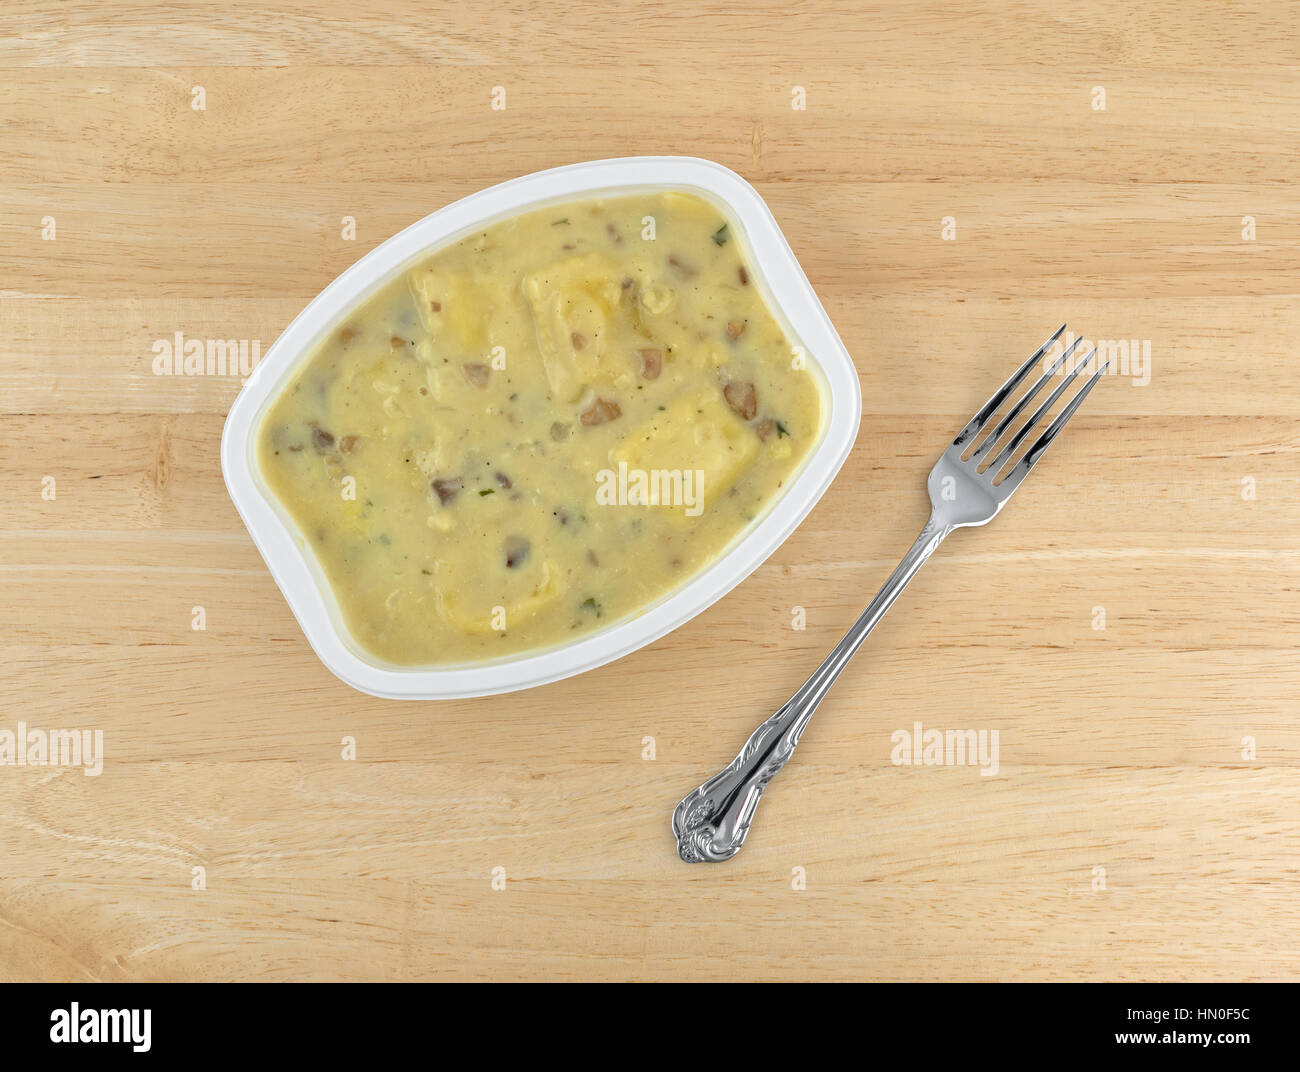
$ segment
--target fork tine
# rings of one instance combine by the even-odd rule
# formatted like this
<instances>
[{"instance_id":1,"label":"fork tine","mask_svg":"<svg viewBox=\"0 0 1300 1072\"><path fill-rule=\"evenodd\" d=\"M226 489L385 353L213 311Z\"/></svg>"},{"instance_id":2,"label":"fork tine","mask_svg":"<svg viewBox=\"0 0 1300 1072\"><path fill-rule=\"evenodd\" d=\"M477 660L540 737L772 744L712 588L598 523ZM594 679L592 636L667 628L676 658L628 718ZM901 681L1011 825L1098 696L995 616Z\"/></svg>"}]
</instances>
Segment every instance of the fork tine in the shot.
<instances>
[{"instance_id":1,"label":"fork tine","mask_svg":"<svg viewBox=\"0 0 1300 1072\"><path fill-rule=\"evenodd\" d=\"M996 475L1015 450L1065 392L1097 353L1096 347L1071 372L1049 396L1010 440L985 471L991 481L995 479Z\"/></svg>"},{"instance_id":2,"label":"fork tine","mask_svg":"<svg viewBox=\"0 0 1300 1072\"><path fill-rule=\"evenodd\" d=\"M1058 371L1084 340L1082 336L1073 341L1052 365L1017 402L1002 419L994 430L980 445L972 455L970 461L977 464L997 442L1015 419L1036 396L1042 388Z\"/></svg>"},{"instance_id":3,"label":"fork tine","mask_svg":"<svg viewBox=\"0 0 1300 1072\"><path fill-rule=\"evenodd\" d=\"M1008 474L1000 487L1006 488L1008 492L1013 491L1030 471L1084 400L1100 378L1110 366L1109 360L1092 375L1084 386L1054 420L1030 450Z\"/></svg>"},{"instance_id":4,"label":"fork tine","mask_svg":"<svg viewBox=\"0 0 1300 1072\"><path fill-rule=\"evenodd\" d=\"M1023 380L1028 373L1064 332L1067 325L1063 323L1052 335L992 396L958 435L954 441L954 446L962 446L970 440L1009 395Z\"/></svg>"}]
</instances>

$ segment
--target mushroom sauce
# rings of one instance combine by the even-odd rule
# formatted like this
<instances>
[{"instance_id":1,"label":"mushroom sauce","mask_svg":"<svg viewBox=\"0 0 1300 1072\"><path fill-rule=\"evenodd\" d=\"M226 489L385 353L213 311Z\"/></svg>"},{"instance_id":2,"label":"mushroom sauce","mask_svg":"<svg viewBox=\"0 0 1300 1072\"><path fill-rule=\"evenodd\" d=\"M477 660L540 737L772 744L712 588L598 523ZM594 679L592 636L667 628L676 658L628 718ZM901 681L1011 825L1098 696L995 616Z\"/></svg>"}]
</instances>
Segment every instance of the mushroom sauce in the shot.
<instances>
[{"instance_id":1,"label":"mushroom sauce","mask_svg":"<svg viewBox=\"0 0 1300 1072\"><path fill-rule=\"evenodd\" d=\"M640 612L698 574L776 500L822 435L820 375L769 311L726 214L694 193L659 192L561 203L497 222L440 249L366 299L303 363L263 416L256 436L260 472L324 570L351 634L373 657L402 666L465 663L557 645Z\"/></svg>"}]
</instances>

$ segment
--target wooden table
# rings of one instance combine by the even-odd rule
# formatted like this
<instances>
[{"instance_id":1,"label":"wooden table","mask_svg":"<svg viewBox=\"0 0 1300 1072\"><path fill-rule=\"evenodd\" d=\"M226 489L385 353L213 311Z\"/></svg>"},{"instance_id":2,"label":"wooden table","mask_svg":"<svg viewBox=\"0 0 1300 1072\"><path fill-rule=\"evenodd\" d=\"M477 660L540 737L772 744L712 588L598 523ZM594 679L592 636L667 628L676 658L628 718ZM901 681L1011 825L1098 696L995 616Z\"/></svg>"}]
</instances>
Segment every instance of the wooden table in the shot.
<instances>
[{"instance_id":1,"label":"wooden table","mask_svg":"<svg viewBox=\"0 0 1300 1072\"><path fill-rule=\"evenodd\" d=\"M11 979L1279 979L1300 969L1300 560L1298 311L1300 58L1292 4L1089 3L640 5L563 1L546 5L319 4L314 15L286 16L245 0L203 6L9 2L0 21L0 578L0 727L101 728L104 772L0 765L0 977ZM335 681L310 651L224 492L217 443L238 379L153 375L153 343L174 336L259 340L263 349L330 278L404 225L486 184L579 159L653 153L706 155L744 173L767 199L858 364L865 400L860 440L837 482L789 543L721 604L650 648L583 677L507 697L433 705L373 700ZM995 384L1063 319L1087 337L1150 343L1150 374L1109 377L996 524L956 535L912 585L819 712L794 762L768 793L743 854L719 867L679 863L668 829L670 809L800 683L892 568L926 517L924 478L937 452ZM999 731L1001 769L893 764L893 735L916 724Z\"/></svg>"}]
</instances>

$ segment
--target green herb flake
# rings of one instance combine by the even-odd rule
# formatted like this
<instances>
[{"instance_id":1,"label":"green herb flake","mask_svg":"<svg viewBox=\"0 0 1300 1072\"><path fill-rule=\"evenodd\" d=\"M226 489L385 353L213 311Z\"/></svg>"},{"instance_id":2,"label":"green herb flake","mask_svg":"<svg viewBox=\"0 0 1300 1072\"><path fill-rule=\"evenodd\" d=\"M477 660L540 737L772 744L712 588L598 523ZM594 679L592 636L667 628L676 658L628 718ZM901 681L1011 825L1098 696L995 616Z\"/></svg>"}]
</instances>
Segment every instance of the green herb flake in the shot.
<instances>
[{"instance_id":1,"label":"green herb flake","mask_svg":"<svg viewBox=\"0 0 1300 1072\"><path fill-rule=\"evenodd\" d=\"M782 438L790 435L788 430L781 421L777 420L776 423L776 427L778 434L778 438Z\"/></svg>"},{"instance_id":2,"label":"green herb flake","mask_svg":"<svg viewBox=\"0 0 1300 1072\"><path fill-rule=\"evenodd\" d=\"M712 239L715 244L719 246L725 245L729 237L728 230L728 224L724 223L720 228L711 235Z\"/></svg>"}]
</instances>

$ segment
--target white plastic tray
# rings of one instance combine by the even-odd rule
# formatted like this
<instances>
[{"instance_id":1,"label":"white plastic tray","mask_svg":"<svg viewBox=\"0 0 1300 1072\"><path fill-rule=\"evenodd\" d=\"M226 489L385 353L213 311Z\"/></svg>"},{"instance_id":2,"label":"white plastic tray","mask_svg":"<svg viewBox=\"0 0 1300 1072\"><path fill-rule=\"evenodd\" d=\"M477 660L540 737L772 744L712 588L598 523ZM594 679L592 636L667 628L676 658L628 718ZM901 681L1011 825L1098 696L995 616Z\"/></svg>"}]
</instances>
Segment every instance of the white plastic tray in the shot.
<instances>
[{"instance_id":1,"label":"white plastic tray","mask_svg":"<svg viewBox=\"0 0 1300 1072\"><path fill-rule=\"evenodd\" d=\"M705 610L756 569L797 527L829 486L855 442L862 407L858 377L853 363L764 201L746 181L725 167L704 159L681 157L636 157L582 163L531 174L481 191L427 216L373 250L331 283L294 320L265 355L233 405L224 428L221 451L223 473L231 498L311 645L324 664L343 681L364 692L387 698L443 699L491 695L556 681L606 664L651 643ZM690 189L718 203L739 227L753 282L762 289L774 313L806 349L823 391L826 413L820 441L782 496L706 570L643 612L560 646L476 664L425 668L390 665L370 655L351 637L323 572L295 525L264 484L258 469L255 436L260 417L302 359L370 293L434 249L489 222L547 203L587 195L637 193L659 188Z\"/></svg>"}]
</instances>

